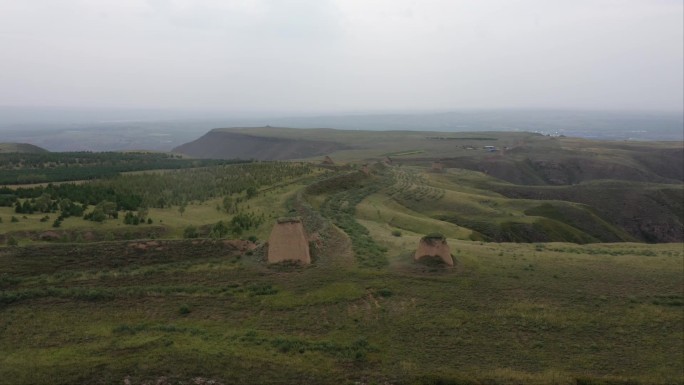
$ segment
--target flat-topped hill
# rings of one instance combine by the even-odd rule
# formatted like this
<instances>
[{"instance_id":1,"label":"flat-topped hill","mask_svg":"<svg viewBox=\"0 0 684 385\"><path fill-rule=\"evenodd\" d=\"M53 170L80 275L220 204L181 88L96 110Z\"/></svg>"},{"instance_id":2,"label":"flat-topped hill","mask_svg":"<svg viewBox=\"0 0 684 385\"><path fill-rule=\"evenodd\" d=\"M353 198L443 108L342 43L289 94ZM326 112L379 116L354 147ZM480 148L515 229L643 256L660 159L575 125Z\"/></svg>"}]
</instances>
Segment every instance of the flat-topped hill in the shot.
<instances>
[{"instance_id":1,"label":"flat-topped hill","mask_svg":"<svg viewBox=\"0 0 684 385\"><path fill-rule=\"evenodd\" d=\"M0 153L45 153L49 151L40 147L31 144L25 143L0 143Z\"/></svg>"},{"instance_id":2,"label":"flat-topped hill","mask_svg":"<svg viewBox=\"0 0 684 385\"><path fill-rule=\"evenodd\" d=\"M200 158L277 160L296 159L314 159L329 155L338 162L381 161L388 157L400 164L429 165L437 161L447 168L462 168L481 172L512 183L528 185L570 185L593 180L610 179L662 183L681 183L684 179L684 145L680 142L652 142L600 141L563 137L553 137L527 132L450 132L341 130L321 128L315 129L303 129L276 127L256 127L252 128L227 128L215 129L196 140L175 148L174 152Z\"/></svg>"},{"instance_id":3,"label":"flat-topped hill","mask_svg":"<svg viewBox=\"0 0 684 385\"><path fill-rule=\"evenodd\" d=\"M194 141L176 147L171 151L199 158L236 159L282 160L306 158L324 155L347 148L347 145L335 141L310 138L305 135L301 138L284 135L278 135L278 131L274 131L271 135L264 135L255 129L215 129ZM304 132L308 130L298 130Z\"/></svg>"}]
</instances>

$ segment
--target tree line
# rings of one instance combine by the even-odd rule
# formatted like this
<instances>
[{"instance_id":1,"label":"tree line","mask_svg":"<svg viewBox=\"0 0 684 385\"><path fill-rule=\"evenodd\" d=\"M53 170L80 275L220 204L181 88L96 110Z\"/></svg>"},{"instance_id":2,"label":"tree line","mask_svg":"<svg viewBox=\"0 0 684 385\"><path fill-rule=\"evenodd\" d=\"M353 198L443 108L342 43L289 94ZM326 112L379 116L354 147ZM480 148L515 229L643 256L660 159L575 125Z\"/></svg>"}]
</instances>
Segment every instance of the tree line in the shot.
<instances>
[{"instance_id":1,"label":"tree line","mask_svg":"<svg viewBox=\"0 0 684 385\"><path fill-rule=\"evenodd\" d=\"M45 183L63 181L100 179L113 177L125 172L165 169L183 169L252 162L249 160L186 159L178 155L163 153L129 152L61 152L57 153L6 153L0 154L0 184L16 184Z\"/></svg>"},{"instance_id":2,"label":"tree line","mask_svg":"<svg viewBox=\"0 0 684 385\"><path fill-rule=\"evenodd\" d=\"M87 220L100 222L110 218L118 218L119 212L125 211L124 223L133 225L148 222L147 208L164 208L178 205L181 216L186 205L195 202L200 203L213 198L223 197L223 209L229 213L238 213L230 225L232 231L246 230L256 226L262 218L255 218L243 215L238 212L237 205L243 198L237 197L234 201L232 195L244 195L244 199L249 199L257 195L259 188L313 173L313 166L305 163L273 162L259 162L167 171L156 173L121 175L107 179L81 183L67 183L11 189L7 187L0 187L0 206L14 207L17 214L48 213L61 212L53 225L57 228L66 217L82 217Z\"/></svg>"}]
</instances>

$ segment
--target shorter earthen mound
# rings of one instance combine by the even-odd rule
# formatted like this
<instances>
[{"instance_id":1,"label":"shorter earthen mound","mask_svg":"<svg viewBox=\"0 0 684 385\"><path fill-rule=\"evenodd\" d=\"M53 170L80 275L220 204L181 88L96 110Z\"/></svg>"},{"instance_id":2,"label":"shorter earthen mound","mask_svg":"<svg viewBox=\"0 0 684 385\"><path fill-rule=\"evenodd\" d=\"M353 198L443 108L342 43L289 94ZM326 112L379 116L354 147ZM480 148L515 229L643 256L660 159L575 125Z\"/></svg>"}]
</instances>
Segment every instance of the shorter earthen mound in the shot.
<instances>
[{"instance_id":1,"label":"shorter earthen mound","mask_svg":"<svg viewBox=\"0 0 684 385\"><path fill-rule=\"evenodd\" d=\"M268 250L267 259L269 263L277 263L287 261L293 261L305 264L310 264L311 260L308 243L302 222L299 218L282 218L277 221L273 228L268 241Z\"/></svg>"},{"instance_id":2,"label":"shorter earthen mound","mask_svg":"<svg viewBox=\"0 0 684 385\"><path fill-rule=\"evenodd\" d=\"M414 260L417 261L430 263L435 262L442 263L449 266L453 266L454 262L448 245L444 236L440 234L431 234L421 238L418 248L414 256Z\"/></svg>"},{"instance_id":3,"label":"shorter earthen mound","mask_svg":"<svg viewBox=\"0 0 684 385\"><path fill-rule=\"evenodd\" d=\"M360 169L360 173L361 171L364 175L369 176L371 175L371 171L368 165L369 164L364 164Z\"/></svg>"},{"instance_id":4,"label":"shorter earthen mound","mask_svg":"<svg viewBox=\"0 0 684 385\"><path fill-rule=\"evenodd\" d=\"M432 163L430 171L435 172L443 172L444 170L444 165L442 162L438 161Z\"/></svg>"},{"instance_id":5,"label":"shorter earthen mound","mask_svg":"<svg viewBox=\"0 0 684 385\"><path fill-rule=\"evenodd\" d=\"M329 156L325 156L325 157L321 164L326 165L335 165L335 163Z\"/></svg>"}]
</instances>

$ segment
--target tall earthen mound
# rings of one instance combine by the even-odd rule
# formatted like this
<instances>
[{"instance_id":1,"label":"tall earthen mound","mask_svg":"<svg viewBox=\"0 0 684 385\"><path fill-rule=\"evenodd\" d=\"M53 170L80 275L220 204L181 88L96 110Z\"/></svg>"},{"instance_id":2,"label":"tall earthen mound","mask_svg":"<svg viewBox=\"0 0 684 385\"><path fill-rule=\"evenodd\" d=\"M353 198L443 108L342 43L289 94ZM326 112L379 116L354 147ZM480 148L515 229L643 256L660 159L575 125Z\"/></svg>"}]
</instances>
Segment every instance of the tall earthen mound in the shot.
<instances>
[{"instance_id":1,"label":"tall earthen mound","mask_svg":"<svg viewBox=\"0 0 684 385\"><path fill-rule=\"evenodd\" d=\"M285 261L292 261L299 262L303 264L310 264L311 260L308 243L303 225L299 218L284 218L278 220L273 228L268 241L268 251L267 258L269 263L277 263Z\"/></svg>"},{"instance_id":2,"label":"tall earthen mound","mask_svg":"<svg viewBox=\"0 0 684 385\"><path fill-rule=\"evenodd\" d=\"M449 266L453 266L454 262L448 245L444 236L440 234L431 234L421 238L418 248L414 256L415 261L427 262L430 263L435 262L442 263Z\"/></svg>"},{"instance_id":3,"label":"tall earthen mound","mask_svg":"<svg viewBox=\"0 0 684 385\"><path fill-rule=\"evenodd\" d=\"M324 160L321 163L321 164L326 165L335 165L335 163L330 156L325 156Z\"/></svg>"}]
</instances>

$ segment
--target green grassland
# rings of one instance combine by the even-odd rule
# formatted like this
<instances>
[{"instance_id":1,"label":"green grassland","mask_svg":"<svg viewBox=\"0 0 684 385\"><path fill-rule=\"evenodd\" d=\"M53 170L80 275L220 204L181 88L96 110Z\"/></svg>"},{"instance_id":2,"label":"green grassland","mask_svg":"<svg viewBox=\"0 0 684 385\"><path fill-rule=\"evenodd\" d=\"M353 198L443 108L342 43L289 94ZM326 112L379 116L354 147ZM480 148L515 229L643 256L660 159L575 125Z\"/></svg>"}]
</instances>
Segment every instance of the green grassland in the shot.
<instances>
[{"instance_id":1,"label":"green grassland","mask_svg":"<svg viewBox=\"0 0 684 385\"><path fill-rule=\"evenodd\" d=\"M276 127L252 127L248 128L233 128L217 129L213 132L237 133L266 138L275 138L292 139L308 141L323 141L343 144L346 148L335 151L330 154L334 161L357 161L361 159L380 159L386 156L412 159L423 157L427 155L435 157L450 157L459 154L472 156L479 151L465 149L471 147L480 150L486 145L507 146L512 146L518 143L536 142L545 137L537 134L527 133L494 133L488 132L466 133L456 133L450 134L442 132L418 131L377 131L321 129L299 129Z\"/></svg>"},{"instance_id":2,"label":"green grassland","mask_svg":"<svg viewBox=\"0 0 684 385\"><path fill-rule=\"evenodd\" d=\"M178 169L244 162L245 161L229 161L185 159L181 155L173 154L149 152L107 152L103 153L81 152L63 152L53 153L28 144L0 144L0 184L18 184L41 183L80 180L88 180L115 176L123 172L139 171L161 169Z\"/></svg>"},{"instance_id":3,"label":"green grassland","mask_svg":"<svg viewBox=\"0 0 684 385\"><path fill-rule=\"evenodd\" d=\"M684 150L681 142L611 142L562 137L553 137L527 132L508 132L448 133L412 131L351 131L327 129L297 129L272 127L216 129L209 133L218 141L222 135L248 135L252 144L257 137L265 140L285 140L300 147L299 157L320 163L322 155L306 157L307 143L327 143L334 150L329 154L339 167L353 163L372 163L389 160L393 166L428 168L437 161L456 178L455 183L459 185L458 195L446 190L442 207L433 207L433 212L426 214L476 231L482 239L501 241L530 241L617 242L621 241L682 242L684 230L682 219L684 195ZM515 199L518 204L507 212L472 201L474 197L462 196L469 190L479 196L491 193L497 198ZM412 182L399 184L398 189L409 187L416 193L404 192L404 201L438 198L421 185ZM529 201L550 200L544 208L522 203L523 198ZM529 217L536 213L539 219L515 219L516 215ZM439 189L439 181L431 181L431 186ZM419 202L409 209L421 211ZM492 199L490 204L501 204L501 199ZM231 154L226 152L223 157L230 158ZM459 212L455 216L446 211ZM272 156L292 155L284 153Z\"/></svg>"},{"instance_id":4,"label":"green grassland","mask_svg":"<svg viewBox=\"0 0 684 385\"><path fill-rule=\"evenodd\" d=\"M164 208L149 208L148 216L153 220L152 224L144 223L134 226L124 224L122 212L117 219L108 219L100 223L86 221L81 218L71 217L64 220L59 228L53 228L52 224L58 214L50 213L17 214L12 207L0 207L0 217L2 221L0 225L0 234L9 234L17 238L21 244L41 242L38 238L43 232L54 232L60 234L68 234L67 241L79 234L87 232L102 234L111 233L117 235L132 233L145 237L146 230L160 230L165 238L181 238L184 229L188 226L202 227L212 225L219 221L229 222L235 215L227 213L221 207L223 199L216 198L205 201L188 204L182 214L178 210L178 205ZM296 191L305 185L293 183L272 189L267 189L244 205L245 210L256 215L263 215L270 220L257 228L253 229L251 233L261 239L267 238L274 219L286 214L285 201ZM11 217L16 217L17 222L12 222ZM47 216L50 220L40 221Z\"/></svg>"},{"instance_id":5,"label":"green grassland","mask_svg":"<svg viewBox=\"0 0 684 385\"><path fill-rule=\"evenodd\" d=\"M278 169L278 165L253 163L244 165L220 166L220 171L204 168L177 171L125 173L122 177L91 182L69 183L76 188L94 186L109 192L121 190L120 195L137 196L145 207L146 217L139 225L125 224L125 213L130 210L120 209L104 220L96 222L73 216L61 219L58 227L54 226L55 221L61 217L59 209L52 209L45 212L17 213L14 203L5 207L0 207L0 240L6 242L11 236L21 244L39 242L49 233L58 235L61 241L79 241L113 239L128 239L144 237L180 238L187 227L191 226L199 229L200 235L206 235L210 230L202 231L221 221L229 224L237 215L248 215L261 219L243 236L254 235L261 239L267 238L274 219L287 213L285 203L294 192L305 187L304 183L327 171L305 167L292 175L287 175L288 165ZM7 191L18 193L23 189L26 195L36 188L43 188L47 186L21 185ZM43 197L47 195L50 202L59 202L62 198L39 191L37 195ZM35 198L15 198L20 203L33 202ZM248 186L254 188L253 196L246 196L245 190ZM230 210L225 207L224 199L229 199L233 206ZM85 213L94 211L94 206L88 206ZM154 204L163 200L164 204Z\"/></svg>"},{"instance_id":6,"label":"green grassland","mask_svg":"<svg viewBox=\"0 0 684 385\"><path fill-rule=\"evenodd\" d=\"M22 253L6 249L0 253L2 294L0 304L0 375L15 384L48 383L120 383L129 375L135 384L163 377L186 383L197 376L229 383L426 383L556 384L591 383L682 383L683 274L681 245L620 244L583 246L572 244L485 244L451 240L451 246L457 262L457 269L432 271L412 264L408 251L390 250L392 265L382 270L317 266L288 271L263 266L256 257L240 256L200 245L186 247L179 253L146 251L134 253L118 266L103 264L108 249L97 244L77 256L70 253L73 244L58 245L48 249L33 246ZM401 239L409 249L418 238L408 235Z\"/></svg>"},{"instance_id":7,"label":"green grassland","mask_svg":"<svg viewBox=\"0 0 684 385\"><path fill-rule=\"evenodd\" d=\"M684 247L674 235L682 225L682 183L677 168L666 168L672 143L600 143L524 133L461 133L449 139L444 133L375 134L310 129L309 140L342 140L349 148L333 155L338 166L321 168L311 164L261 163L153 173L138 173L95 183L139 196L152 223L124 224L124 211L99 223L68 216L57 229L52 226L55 213L17 214L12 207L0 207L0 236L19 244L0 247L0 383L25 384L197 384L214 382L224 384L600 384L609 385L684 384ZM277 217L299 215L310 235L313 265L265 264L268 236ZM429 233L445 234L456 264L453 268L413 262L413 255L421 237ZM212 227L245 214L264 219L241 233L213 234ZM608 167L589 167L574 158L580 152ZM484 145L511 146L506 155L481 151ZM664 152L664 158L642 159L643 150ZM40 240L40 233L56 231L60 239ZM199 238L184 239L189 226L198 229ZM442 160L446 169L432 173L431 162ZM254 135L270 135L269 127L255 130ZM392 164L375 163L391 153ZM279 135L293 139L294 132L285 129ZM358 171L362 163L369 163L369 173ZM369 138L378 141L377 147L365 146ZM561 154L551 165L546 156ZM226 209L225 198L238 206ZM257 244L234 240L250 238Z\"/></svg>"}]
</instances>

